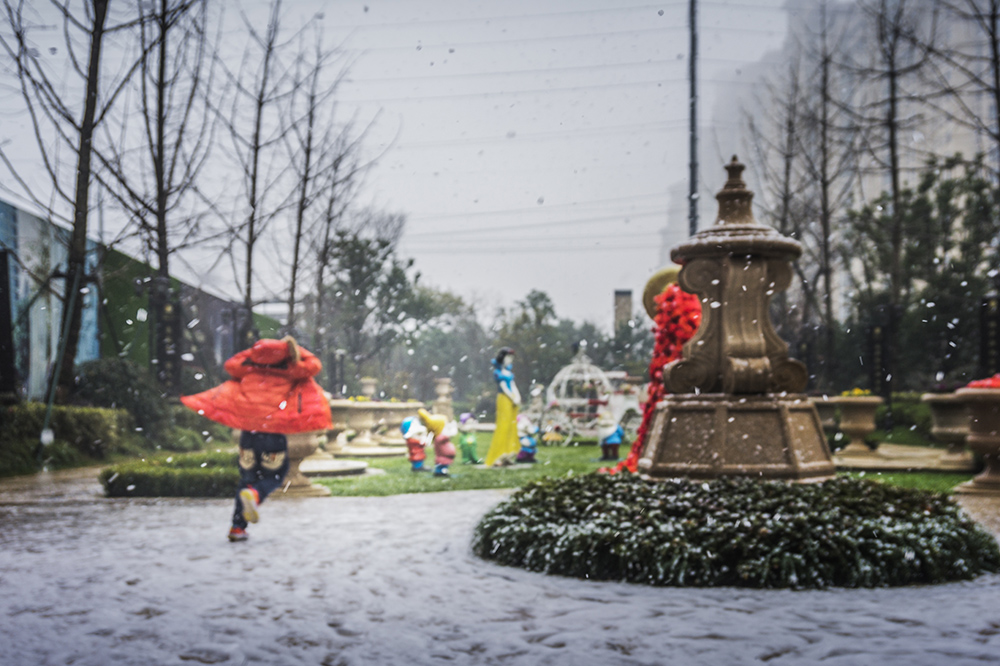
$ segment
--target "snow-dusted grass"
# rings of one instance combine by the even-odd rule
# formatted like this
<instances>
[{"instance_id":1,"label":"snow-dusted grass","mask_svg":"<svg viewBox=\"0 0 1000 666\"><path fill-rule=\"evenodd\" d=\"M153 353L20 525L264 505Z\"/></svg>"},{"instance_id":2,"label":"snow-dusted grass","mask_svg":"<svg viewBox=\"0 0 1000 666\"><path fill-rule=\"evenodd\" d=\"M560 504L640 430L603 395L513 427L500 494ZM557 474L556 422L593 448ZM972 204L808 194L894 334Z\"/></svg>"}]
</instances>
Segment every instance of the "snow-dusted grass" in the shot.
<instances>
[{"instance_id":1,"label":"snow-dusted grass","mask_svg":"<svg viewBox=\"0 0 1000 666\"><path fill-rule=\"evenodd\" d=\"M914 472L844 472L840 474L854 478L866 478L870 480L906 488L911 488L944 493L950 493L954 487L973 478L973 473L957 473L928 471L924 472L912 471Z\"/></svg>"},{"instance_id":2,"label":"snow-dusted grass","mask_svg":"<svg viewBox=\"0 0 1000 666\"><path fill-rule=\"evenodd\" d=\"M463 464L460 457L450 467L448 478L435 477L427 471L415 473L406 457L382 459L366 458L370 468L381 470L383 474L315 480L329 488L334 496L383 496L413 493L504 488L516 488L545 477L562 477L589 473L610 464L598 460L601 451L599 446L539 446L535 464L521 464L506 468L485 468ZM490 433L478 433L478 454L480 459L484 458L489 446ZM433 470L433 452L429 446L425 466Z\"/></svg>"},{"instance_id":3,"label":"snow-dusted grass","mask_svg":"<svg viewBox=\"0 0 1000 666\"><path fill-rule=\"evenodd\" d=\"M1000 570L1000 551L993 537L981 529L947 495L845 477L818 484L796 484L742 480L645 482L632 475L582 477L531 483L485 516L476 529L472 549L482 558L535 571L586 578L681 586L731 586L803 588L891 586L970 579L983 572Z\"/></svg>"}]
</instances>

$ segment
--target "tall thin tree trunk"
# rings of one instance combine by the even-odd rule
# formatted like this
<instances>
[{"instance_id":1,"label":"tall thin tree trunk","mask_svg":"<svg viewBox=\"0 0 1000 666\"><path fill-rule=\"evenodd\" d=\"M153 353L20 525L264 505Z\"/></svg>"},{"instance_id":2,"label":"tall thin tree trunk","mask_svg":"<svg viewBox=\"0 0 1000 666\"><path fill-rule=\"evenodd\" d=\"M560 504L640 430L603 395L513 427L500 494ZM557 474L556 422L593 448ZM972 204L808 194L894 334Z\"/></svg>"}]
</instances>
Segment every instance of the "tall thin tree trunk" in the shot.
<instances>
[{"instance_id":1,"label":"tall thin tree trunk","mask_svg":"<svg viewBox=\"0 0 1000 666\"><path fill-rule=\"evenodd\" d=\"M80 127L74 206L74 220L68 256L68 271L62 317L66 339L62 341L59 376L54 378L61 394L70 392L74 384L75 372L74 363L77 351L82 318L79 289L72 289L71 284L82 284L85 278L87 245L87 229L89 205L89 190L95 116L98 100L101 51L109 0L93 0L94 19L91 34L84 112Z\"/></svg>"}]
</instances>

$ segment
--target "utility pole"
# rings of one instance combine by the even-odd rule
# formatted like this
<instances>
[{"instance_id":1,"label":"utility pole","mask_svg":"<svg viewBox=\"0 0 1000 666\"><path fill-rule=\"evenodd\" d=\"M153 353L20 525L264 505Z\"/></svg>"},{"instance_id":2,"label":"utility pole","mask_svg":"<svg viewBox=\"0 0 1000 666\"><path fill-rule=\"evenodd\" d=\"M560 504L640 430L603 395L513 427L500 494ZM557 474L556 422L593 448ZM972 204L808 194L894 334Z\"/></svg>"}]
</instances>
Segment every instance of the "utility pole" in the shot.
<instances>
[{"instance_id":1,"label":"utility pole","mask_svg":"<svg viewBox=\"0 0 1000 666\"><path fill-rule=\"evenodd\" d=\"M689 235L693 236L698 230L698 168L697 145L697 6L697 0L689 0L690 51L689 56L689 81L690 85L689 100L689 131L690 147L689 170Z\"/></svg>"}]
</instances>

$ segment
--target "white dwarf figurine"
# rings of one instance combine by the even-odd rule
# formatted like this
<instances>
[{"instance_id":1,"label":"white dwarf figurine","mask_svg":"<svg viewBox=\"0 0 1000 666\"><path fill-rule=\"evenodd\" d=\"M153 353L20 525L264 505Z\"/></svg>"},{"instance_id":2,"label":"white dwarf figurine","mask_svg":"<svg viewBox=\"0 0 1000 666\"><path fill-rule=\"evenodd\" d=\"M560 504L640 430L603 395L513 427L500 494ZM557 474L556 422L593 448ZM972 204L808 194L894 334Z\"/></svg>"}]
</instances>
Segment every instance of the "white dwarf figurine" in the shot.
<instances>
[{"instance_id":1,"label":"white dwarf figurine","mask_svg":"<svg viewBox=\"0 0 1000 666\"><path fill-rule=\"evenodd\" d=\"M605 412L600 417L597 424L597 430L599 442L601 446L602 452L601 461L613 461L619 459L619 446L623 443L624 431L620 424L616 423L610 415Z\"/></svg>"},{"instance_id":2,"label":"white dwarf figurine","mask_svg":"<svg viewBox=\"0 0 1000 666\"><path fill-rule=\"evenodd\" d=\"M518 415L517 420L517 429L520 445L520 450L517 455L516 461L520 463L532 463L536 462L535 456L537 452L537 436L539 429L529 418L524 415Z\"/></svg>"}]
</instances>

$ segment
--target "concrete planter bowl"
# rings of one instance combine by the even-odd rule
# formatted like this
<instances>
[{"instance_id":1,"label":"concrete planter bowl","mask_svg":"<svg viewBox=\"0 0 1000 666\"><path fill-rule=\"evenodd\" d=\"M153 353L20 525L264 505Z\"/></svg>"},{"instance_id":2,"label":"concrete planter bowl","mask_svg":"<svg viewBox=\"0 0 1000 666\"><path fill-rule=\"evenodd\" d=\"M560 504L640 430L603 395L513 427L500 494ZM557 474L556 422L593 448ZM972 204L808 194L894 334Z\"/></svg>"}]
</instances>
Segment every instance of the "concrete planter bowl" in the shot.
<instances>
[{"instance_id":1,"label":"concrete planter bowl","mask_svg":"<svg viewBox=\"0 0 1000 666\"><path fill-rule=\"evenodd\" d=\"M968 405L969 423L968 447L983 458L984 470L970 481L957 487L955 492L1000 496L1000 389L986 388L964 388L956 390L956 395Z\"/></svg>"},{"instance_id":2,"label":"concrete planter bowl","mask_svg":"<svg viewBox=\"0 0 1000 666\"><path fill-rule=\"evenodd\" d=\"M838 454L842 456L870 456L876 453L863 440L876 429L875 416L878 408L883 402L883 398L876 396L838 396L830 399L839 409L840 413L839 429L850 437L850 443Z\"/></svg>"}]
</instances>

